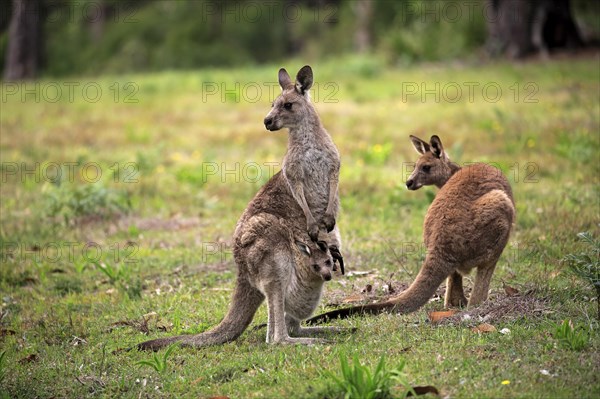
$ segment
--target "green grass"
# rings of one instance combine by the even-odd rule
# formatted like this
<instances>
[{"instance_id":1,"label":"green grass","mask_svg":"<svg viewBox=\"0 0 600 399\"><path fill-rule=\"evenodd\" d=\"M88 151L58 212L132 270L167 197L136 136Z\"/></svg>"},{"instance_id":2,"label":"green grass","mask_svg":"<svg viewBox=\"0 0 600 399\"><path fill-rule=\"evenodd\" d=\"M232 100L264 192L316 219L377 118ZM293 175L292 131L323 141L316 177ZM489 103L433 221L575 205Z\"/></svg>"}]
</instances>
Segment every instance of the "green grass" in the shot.
<instances>
[{"instance_id":1,"label":"green grass","mask_svg":"<svg viewBox=\"0 0 600 399\"><path fill-rule=\"evenodd\" d=\"M372 371L367 367L361 364L356 353L353 358L352 365L350 365L344 355L340 353L340 363L341 373L339 376L333 373L325 373L325 376L334 380L338 391L346 398L385 399L396 397L392 392L392 387L396 385L400 385L407 390L400 396L405 397L408 393L410 388L412 394L416 393L407 385L406 376L402 370L406 363L401 362L395 367L386 366L385 361L385 356L382 356L374 370Z\"/></svg>"},{"instance_id":2,"label":"green grass","mask_svg":"<svg viewBox=\"0 0 600 399\"><path fill-rule=\"evenodd\" d=\"M65 81L42 81L21 101L22 88L2 85L0 210L1 216L0 317L1 395L12 397L209 397L213 396L321 398L334 395L335 383L325 372L340 374L339 356L358 357L364 366L373 371L384 354L390 366L405 360L404 372L410 386L432 385L449 397L595 397L600 390L600 347L595 292L560 259L587 250L576 234L585 231L599 239L600 136L598 59L593 56L544 62L452 66L428 65L399 69L377 67L368 75L354 73L349 62L313 64L318 89L312 94L319 114L342 154L340 226L347 271L372 271L365 276L339 276L328 284L319 310L373 285L372 297L383 296L385 283L410 283L424 258L421 239L423 218L436 190L432 187L409 193L403 186L416 156L407 135L439 135L456 162L486 161L499 166L511 181L517 206L517 224L493 277L489 306L500 303L507 308L489 320L499 331L480 335L472 331L480 316L462 322L430 324L426 311L443 309L441 301L430 302L424 309L406 316L379 315L333 322L342 327L357 327L357 333L331 337L331 344L310 347L266 345L264 329L248 330L234 343L196 350L179 348L164 359L163 373L138 364L151 358L147 353L117 351L149 338L204 331L219 322L227 310L235 278L230 239L243 208L281 162L287 144L286 132L268 133L261 124L272 99L264 82L275 83L278 65L245 69L172 72L78 80L78 88L96 82L103 92L97 102L88 102L77 88L71 102ZM578 352L560 343L555 330L565 319L589 332L589 343ZM43 94L54 82L63 88L62 97L51 103ZM440 86L440 102L431 94L407 94L414 85L430 90ZM495 103L481 89L496 84L503 92ZM464 90L456 102L443 101L451 96L452 81ZM207 81L232 92L206 95ZM520 296L507 298L502 283L519 288ZM265 305L257 313L253 326L267 321ZM252 102L250 89L256 82L263 94ZM293 74L303 63L294 61L285 66ZM517 305L524 298L535 300L530 307ZM470 102L468 86L477 82ZM138 102L124 102L126 95Z\"/></svg>"}]
</instances>

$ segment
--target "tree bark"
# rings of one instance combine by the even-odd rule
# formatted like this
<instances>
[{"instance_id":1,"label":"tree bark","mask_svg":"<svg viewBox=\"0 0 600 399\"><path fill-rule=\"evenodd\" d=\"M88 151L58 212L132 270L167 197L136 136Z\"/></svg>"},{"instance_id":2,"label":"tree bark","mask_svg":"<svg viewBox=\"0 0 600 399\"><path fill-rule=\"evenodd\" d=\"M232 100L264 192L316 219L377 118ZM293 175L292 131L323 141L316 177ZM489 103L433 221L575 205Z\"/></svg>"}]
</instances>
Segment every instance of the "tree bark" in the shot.
<instances>
[{"instance_id":1,"label":"tree bark","mask_svg":"<svg viewBox=\"0 0 600 399\"><path fill-rule=\"evenodd\" d=\"M41 31L42 25L42 2L39 0L13 0L12 15L9 30L9 37L5 62L4 79L10 81L36 78L41 59L42 39Z\"/></svg>"},{"instance_id":2,"label":"tree bark","mask_svg":"<svg viewBox=\"0 0 600 399\"><path fill-rule=\"evenodd\" d=\"M101 39L104 33L107 17L109 12L109 8L104 0L96 0L97 11L98 10L97 14L92 17L87 21L89 25L92 38L93 42L99 42Z\"/></svg>"},{"instance_id":3,"label":"tree bark","mask_svg":"<svg viewBox=\"0 0 600 399\"><path fill-rule=\"evenodd\" d=\"M493 55L505 55L509 58L520 58L535 53L546 54L549 50L562 48L571 49L581 46L583 42L573 18L570 9L570 0L487 0L485 16L488 29L488 39L487 43L488 51Z\"/></svg>"},{"instance_id":4,"label":"tree bark","mask_svg":"<svg viewBox=\"0 0 600 399\"><path fill-rule=\"evenodd\" d=\"M356 28L354 40L356 50L360 53L365 53L370 49L371 43L371 24L373 12L373 5L372 0L357 0L354 4L354 9L356 16Z\"/></svg>"}]
</instances>

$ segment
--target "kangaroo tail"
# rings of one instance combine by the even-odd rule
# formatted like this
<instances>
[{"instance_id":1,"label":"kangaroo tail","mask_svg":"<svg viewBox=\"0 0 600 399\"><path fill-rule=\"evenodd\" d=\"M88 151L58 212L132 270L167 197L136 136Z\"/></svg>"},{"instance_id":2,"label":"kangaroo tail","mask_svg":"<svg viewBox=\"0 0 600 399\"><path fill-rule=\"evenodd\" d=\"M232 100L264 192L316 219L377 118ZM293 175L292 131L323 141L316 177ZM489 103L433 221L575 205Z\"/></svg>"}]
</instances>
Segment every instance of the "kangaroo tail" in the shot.
<instances>
[{"instance_id":1,"label":"kangaroo tail","mask_svg":"<svg viewBox=\"0 0 600 399\"><path fill-rule=\"evenodd\" d=\"M174 343L181 341L186 335L179 335L181 336L176 336L156 339L147 341L137 344L135 348L139 350L152 351L157 351Z\"/></svg>"},{"instance_id":2,"label":"kangaroo tail","mask_svg":"<svg viewBox=\"0 0 600 399\"><path fill-rule=\"evenodd\" d=\"M393 304L386 301L378 303L371 304L333 310L313 317L306 320L306 323L310 325L319 324L335 319L342 319L347 318L353 315L372 314L377 314L385 312L385 311L393 308Z\"/></svg>"},{"instance_id":3,"label":"kangaroo tail","mask_svg":"<svg viewBox=\"0 0 600 399\"><path fill-rule=\"evenodd\" d=\"M401 293L383 302L334 310L311 318L306 321L309 324L318 324L332 319L341 318L346 318L352 315L367 314L379 314L387 311L404 314L415 311L425 304L432 297L439 286L451 272L446 265L447 263L443 261L436 256L428 254L424 264L416 278L409 288Z\"/></svg>"},{"instance_id":4,"label":"kangaroo tail","mask_svg":"<svg viewBox=\"0 0 600 399\"><path fill-rule=\"evenodd\" d=\"M245 279L238 277L237 283L228 313L222 321L215 327L205 332L194 335L183 335L152 340L143 342L137 345L138 350L151 350L155 351L177 342L184 346L199 347L222 344L237 339L245 330L251 322L255 313L264 299L263 294L255 288Z\"/></svg>"}]
</instances>

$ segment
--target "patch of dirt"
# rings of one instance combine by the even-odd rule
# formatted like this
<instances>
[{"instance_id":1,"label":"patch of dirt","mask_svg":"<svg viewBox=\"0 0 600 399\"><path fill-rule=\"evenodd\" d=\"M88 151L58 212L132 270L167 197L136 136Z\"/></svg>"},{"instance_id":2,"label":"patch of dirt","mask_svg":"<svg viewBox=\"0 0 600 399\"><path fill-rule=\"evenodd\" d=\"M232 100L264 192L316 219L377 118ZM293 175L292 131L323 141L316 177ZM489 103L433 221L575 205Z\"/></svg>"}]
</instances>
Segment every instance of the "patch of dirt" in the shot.
<instances>
[{"instance_id":1,"label":"patch of dirt","mask_svg":"<svg viewBox=\"0 0 600 399\"><path fill-rule=\"evenodd\" d=\"M324 298L325 307L343 307L368 304L387 300L391 297L397 295L405 290L410 286L410 282L387 279L382 278L375 272L364 277L353 281L339 280L337 286L342 288L334 288L335 284L325 285ZM433 297L429 301L436 301L443 300L443 296L445 292L445 287L439 287ZM352 288L348 292L348 286Z\"/></svg>"},{"instance_id":2,"label":"patch of dirt","mask_svg":"<svg viewBox=\"0 0 600 399\"><path fill-rule=\"evenodd\" d=\"M552 312L549 307L548 300L537 296L535 290L529 290L524 293L510 296L503 292L499 291L493 291L486 302L471 310L463 310L450 317L442 320L439 324L448 324L452 325L463 324L477 324L483 321L484 322L493 324L501 321L505 322L525 318L530 319L539 317Z\"/></svg>"},{"instance_id":3,"label":"patch of dirt","mask_svg":"<svg viewBox=\"0 0 600 399\"><path fill-rule=\"evenodd\" d=\"M552 312L549 307L547 299L539 297L533 289L525 289L520 292L507 291L506 287L503 289L493 290L486 301L473 309L461 309L454 315L435 323L441 325L447 324L452 325L462 324L468 326L478 325L482 322L491 323L502 321L510 321L525 318L535 318ZM373 303L387 300L391 297L397 295L409 287L410 282L392 281L387 281L374 273L366 278L361 278L351 281L338 280L338 284L343 286L339 288L332 288L333 285L326 286L325 291L324 302L327 307L340 308ZM441 302L436 307L442 308L445 294L445 286L441 285L429 302ZM465 286L465 295L469 298L470 288ZM348 291L348 285L352 287Z\"/></svg>"}]
</instances>

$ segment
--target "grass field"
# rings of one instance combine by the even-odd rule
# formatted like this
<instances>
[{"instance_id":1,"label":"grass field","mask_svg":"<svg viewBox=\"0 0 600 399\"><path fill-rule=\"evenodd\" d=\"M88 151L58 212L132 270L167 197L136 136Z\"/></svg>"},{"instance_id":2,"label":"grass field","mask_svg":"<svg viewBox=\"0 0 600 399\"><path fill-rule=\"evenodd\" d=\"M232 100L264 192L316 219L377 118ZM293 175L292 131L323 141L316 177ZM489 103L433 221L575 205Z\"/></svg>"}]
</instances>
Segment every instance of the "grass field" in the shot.
<instances>
[{"instance_id":1,"label":"grass field","mask_svg":"<svg viewBox=\"0 0 600 399\"><path fill-rule=\"evenodd\" d=\"M328 282L320 309L381 298L410 284L423 260L422 221L436 188L408 192L403 185L417 156L408 139L409 133L425 138L438 133L452 159L462 164L474 161L490 162L501 168L511 182L517 206L517 223L493 278L489 301L479 308L463 312L441 323L430 323L427 312L444 308L439 296L415 314L367 316L331 322L335 325L358 328L355 333L332 337L330 344L310 347L266 345L264 329L248 329L237 342L198 350L176 348L161 372L137 362L151 359L153 354L120 351L148 338L204 331L220 321L227 309L236 273L229 242L238 217L262 184L278 169L286 149L286 132L267 132L261 123L275 94L278 65L232 70L205 70L2 85L0 156L2 164L1 235L0 396L5 397L275 397L308 398L335 397L334 384L325 371L338 373L340 355L374 367L383 354L389 367L405 360L404 370L411 385L434 385L444 397L593 398L600 394L600 339L595 290L571 274L561 259L568 254L590 251L576 236L585 230L600 239L600 90L598 53L579 57L517 64L429 65L390 69L373 60L354 58L314 65L316 84L312 99L342 156L340 225L348 274ZM555 329L569 319L584 338L584 347L576 351L563 343ZM478 334L471 329L486 321L497 331ZM266 322L266 306L262 306L251 326ZM285 66L294 74L303 63L294 61Z\"/></svg>"}]
</instances>

